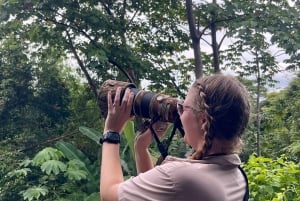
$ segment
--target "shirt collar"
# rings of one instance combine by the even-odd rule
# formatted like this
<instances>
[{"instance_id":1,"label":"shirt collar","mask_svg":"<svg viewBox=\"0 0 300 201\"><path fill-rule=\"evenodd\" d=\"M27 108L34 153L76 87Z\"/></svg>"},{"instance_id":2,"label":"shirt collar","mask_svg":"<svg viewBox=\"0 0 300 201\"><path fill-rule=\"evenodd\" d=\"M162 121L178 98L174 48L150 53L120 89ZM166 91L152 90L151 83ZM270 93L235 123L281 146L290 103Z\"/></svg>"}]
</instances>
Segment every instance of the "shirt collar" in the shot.
<instances>
[{"instance_id":1,"label":"shirt collar","mask_svg":"<svg viewBox=\"0 0 300 201\"><path fill-rule=\"evenodd\" d=\"M239 154L229 154L225 155L211 156L204 157L204 158L200 160L196 160L185 158L180 158L172 156L167 156L164 162L162 163L165 163L175 161L179 161L193 163L213 164L216 164L225 166L230 165L228 166L234 165L232 166L237 166L241 165L241 161L238 155Z\"/></svg>"}]
</instances>

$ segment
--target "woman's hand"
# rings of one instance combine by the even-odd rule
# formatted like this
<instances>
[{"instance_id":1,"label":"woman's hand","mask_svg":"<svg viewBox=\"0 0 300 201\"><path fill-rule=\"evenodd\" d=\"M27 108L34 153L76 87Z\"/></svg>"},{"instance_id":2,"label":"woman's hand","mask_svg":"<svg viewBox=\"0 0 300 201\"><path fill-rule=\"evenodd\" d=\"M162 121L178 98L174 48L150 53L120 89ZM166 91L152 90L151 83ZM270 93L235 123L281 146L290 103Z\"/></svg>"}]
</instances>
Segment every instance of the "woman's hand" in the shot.
<instances>
[{"instance_id":1,"label":"woman's hand","mask_svg":"<svg viewBox=\"0 0 300 201\"><path fill-rule=\"evenodd\" d=\"M153 168L154 166L152 160L152 158L148 150L148 148L150 145L152 141L152 136L150 128L148 128L145 132L141 133L137 136L134 144L135 150L135 156L137 172L139 174L147 171ZM168 127L168 123L166 122L155 122L152 127L158 137L162 137Z\"/></svg>"},{"instance_id":2,"label":"woman's hand","mask_svg":"<svg viewBox=\"0 0 300 201\"><path fill-rule=\"evenodd\" d=\"M136 136L135 143L136 148L137 146L143 148L148 148L150 145L152 141L152 136L150 128L148 128L145 132L141 133L140 133ZM163 122L159 121L153 124L152 127L158 137L161 138L165 133L168 127L168 123L167 122Z\"/></svg>"},{"instance_id":3,"label":"woman's hand","mask_svg":"<svg viewBox=\"0 0 300 201\"><path fill-rule=\"evenodd\" d=\"M121 101L121 92L122 88L118 87L115 95L114 102L112 102L112 96L110 90L107 95L108 105L108 114L105 122L104 133L108 131L114 131L120 133L120 135L123 130L124 126L128 120L132 119L133 117L131 113L134 96L134 93L129 90L131 89L126 89L123 97Z\"/></svg>"}]
</instances>

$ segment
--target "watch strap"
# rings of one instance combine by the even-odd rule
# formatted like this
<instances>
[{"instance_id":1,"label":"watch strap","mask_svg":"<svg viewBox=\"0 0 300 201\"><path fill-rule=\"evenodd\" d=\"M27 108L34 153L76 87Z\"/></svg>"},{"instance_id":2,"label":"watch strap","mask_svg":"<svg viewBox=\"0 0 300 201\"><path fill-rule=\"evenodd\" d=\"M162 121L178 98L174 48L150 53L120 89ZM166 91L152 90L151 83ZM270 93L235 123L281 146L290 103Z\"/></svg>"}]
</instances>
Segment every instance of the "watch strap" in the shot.
<instances>
[{"instance_id":1,"label":"watch strap","mask_svg":"<svg viewBox=\"0 0 300 201\"><path fill-rule=\"evenodd\" d=\"M121 138L119 133L117 132L111 131L106 132L105 134L102 135L104 136L100 138L99 143L102 144L105 142L111 143L114 144L119 144L120 142L120 138Z\"/></svg>"}]
</instances>

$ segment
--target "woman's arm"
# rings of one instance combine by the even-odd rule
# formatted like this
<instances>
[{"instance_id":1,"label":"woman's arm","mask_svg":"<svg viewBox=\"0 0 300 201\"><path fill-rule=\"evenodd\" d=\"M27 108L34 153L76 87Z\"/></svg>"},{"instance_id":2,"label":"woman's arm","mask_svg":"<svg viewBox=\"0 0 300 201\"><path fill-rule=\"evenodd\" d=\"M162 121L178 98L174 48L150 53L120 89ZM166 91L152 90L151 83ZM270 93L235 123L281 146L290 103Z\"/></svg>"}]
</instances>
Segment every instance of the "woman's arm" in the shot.
<instances>
[{"instance_id":1,"label":"woman's arm","mask_svg":"<svg viewBox=\"0 0 300 201\"><path fill-rule=\"evenodd\" d=\"M118 187L121 182L123 182L123 174L120 163L121 165L119 154L119 144L115 144L103 143L102 148L102 163L101 167L100 186L101 200L104 201L117 201L118 199Z\"/></svg>"},{"instance_id":2,"label":"woman's arm","mask_svg":"<svg viewBox=\"0 0 300 201\"><path fill-rule=\"evenodd\" d=\"M148 149L152 141L152 135L150 129L148 129L143 133L139 134L136 138L134 145L135 151L135 156L137 172L139 174L147 171L153 168L154 167L151 156ZM153 124L153 128L156 133L158 137L160 137L164 134L168 127L168 123L164 122L157 122Z\"/></svg>"},{"instance_id":3,"label":"woman's arm","mask_svg":"<svg viewBox=\"0 0 300 201\"><path fill-rule=\"evenodd\" d=\"M118 188L120 183L123 182L123 174L121 166L120 158L119 153L119 144L112 144L105 141L102 146L102 157L101 170L100 185L101 201L118 201ZM105 122L104 133L111 131L117 132L121 134L124 126L128 120L132 118L131 113L134 94L127 89L121 102L120 103L120 98L121 88L117 88L114 103L112 101L111 93L109 92L107 97L108 101L108 114Z\"/></svg>"},{"instance_id":4,"label":"woman's arm","mask_svg":"<svg viewBox=\"0 0 300 201\"><path fill-rule=\"evenodd\" d=\"M152 139L151 133L149 129L148 129L143 133L139 134L136 138L134 145L135 153L135 158L137 173L139 174L148 171L148 170L153 168L153 163L148 148L150 146Z\"/></svg>"}]
</instances>

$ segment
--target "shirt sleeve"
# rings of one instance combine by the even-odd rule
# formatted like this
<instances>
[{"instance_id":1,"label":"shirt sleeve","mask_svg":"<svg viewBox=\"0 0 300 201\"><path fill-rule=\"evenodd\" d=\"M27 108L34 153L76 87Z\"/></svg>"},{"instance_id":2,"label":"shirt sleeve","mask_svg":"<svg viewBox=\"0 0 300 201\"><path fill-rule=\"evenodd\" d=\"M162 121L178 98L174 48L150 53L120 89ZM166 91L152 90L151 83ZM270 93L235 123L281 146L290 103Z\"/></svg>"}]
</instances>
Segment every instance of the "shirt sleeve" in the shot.
<instances>
[{"instance_id":1,"label":"shirt sleeve","mask_svg":"<svg viewBox=\"0 0 300 201\"><path fill-rule=\"evenodd\" d=\"M178 194L176 195L178 191L176 182L170 173L172 168L168 164L164 165L158 166L144 173L142 173L135 177L133 177L124 182L119 186L118 193L119 201L133 201L137 200L142 201L148 201L177 200L181 199L175 199Z\"/></svg>"}]
</instances>

